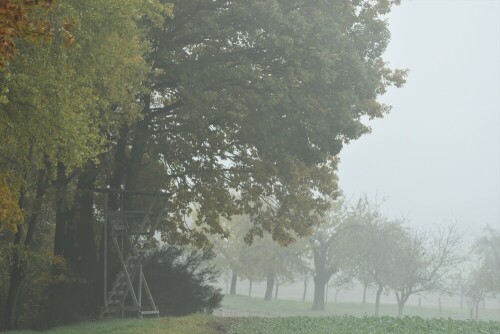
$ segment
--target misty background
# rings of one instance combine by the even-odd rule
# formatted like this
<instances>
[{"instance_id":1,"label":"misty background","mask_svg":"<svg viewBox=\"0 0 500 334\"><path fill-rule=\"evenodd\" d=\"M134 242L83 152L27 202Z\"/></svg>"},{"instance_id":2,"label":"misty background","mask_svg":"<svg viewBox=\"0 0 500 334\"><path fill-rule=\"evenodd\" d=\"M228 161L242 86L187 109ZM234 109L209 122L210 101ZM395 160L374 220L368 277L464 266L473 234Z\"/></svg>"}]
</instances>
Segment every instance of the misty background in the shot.
<instances>
[{"instance_id":1,"label":"misty background","mask_svg":"<svg viewBox=\"0 0 500 334\"><path fill-rule=\"evenodd\" d=\"M393 108L383 119L367 120L373 131L344 147L340 154L339 177L340 186L347 199L355 200L364 193L372 200L382 202L381 211L390 218L405 217L409 226L424 230L456 223L463 235L463 248L466 252L487 225L500 228L500 1L407 1L403 0L400 6L395 6L387 17L392 38L384 57L393 68L406 68L410 71L405 86L401 89L390 88L381 100ZM326 297L332 302L336 294L339 301L359 302L363 293L361 285L337 292L332 286ZM283 298L301 299L303 283L297 283L280 287ZM425 305L437 307L439 294L426 293L421 302ZM442 296L443 305L457 306L458 296ZM257 297L264 294L265 282L254 284L253 291ZM396 303L393 293L382 295L382 303ZM248 281L241 281L237 292L244 294L248 291ZM487 307L499 308L497 300L488 300ZM409 305L418 305L418 296L411 296ZM375 291L369 290L368 299L373 302ZM218 286L227 291L227 284L221 281ZM305 299L312 300L312 290Z\"/></svg>"},{"instance_id":2,"label":"misty background","mask_svg":"<svg viewBox=\"0 0 500 334\"><path fill-rule=\"evenodd\" d=\"M366 193L370 198L386 199L381 210L390 217L406 217L412 226L427 228L433 225L449 223L456 219L468 243L488 224L496 228L500 227L500 164L500 117L500 1L427 1L404 1L393 9L388 18L392 38L385 56L393 67L410 69L404 89L391 89L381 99L392 107L392 111L382 119L368 122L374 130L342 149L339 171L340 185L348 198Z\"/></svg>"}]
</instances>

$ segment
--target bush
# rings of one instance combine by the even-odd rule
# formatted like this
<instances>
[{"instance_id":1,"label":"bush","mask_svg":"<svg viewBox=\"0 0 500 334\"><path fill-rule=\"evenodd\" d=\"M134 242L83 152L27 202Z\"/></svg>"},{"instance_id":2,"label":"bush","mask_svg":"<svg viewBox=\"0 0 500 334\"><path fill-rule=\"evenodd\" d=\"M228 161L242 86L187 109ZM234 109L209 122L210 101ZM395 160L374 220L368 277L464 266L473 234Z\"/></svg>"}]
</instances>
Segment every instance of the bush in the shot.
<instances>
[{"instance_id":1,"label":"bush","mask_svg":"<svg viewBox=\"0 0 500 334\"><path fill-rule=\"evenodd\" d=\"M156 304L162 315L183 315L200 312L211 313L220 306L223 297L221 290L211 285L215 282L219 274L212 263L215 253L210 249L202 251L192 250L175 246L166 246L154 252L148 259L144 267L144 274Z\"/></svg>"}]
</instances>

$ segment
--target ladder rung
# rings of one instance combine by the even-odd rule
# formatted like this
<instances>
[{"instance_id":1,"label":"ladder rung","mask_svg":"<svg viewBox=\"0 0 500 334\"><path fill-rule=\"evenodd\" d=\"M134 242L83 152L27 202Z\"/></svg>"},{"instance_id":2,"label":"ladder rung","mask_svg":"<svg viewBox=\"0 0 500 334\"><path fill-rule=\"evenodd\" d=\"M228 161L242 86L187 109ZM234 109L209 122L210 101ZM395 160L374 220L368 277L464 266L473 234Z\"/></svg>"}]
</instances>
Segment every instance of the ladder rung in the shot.
<instances>
[{"instance_id":1,"label":"ladder rung","mask_svg":"<svg viewBox=\"0 0 500 334\"><path fill-rule=\"evenodd\" d=\"M141 315L148 315L159 314L159 310L152 310L148 311L139 311Z\"/></svg>"}]
</instances>

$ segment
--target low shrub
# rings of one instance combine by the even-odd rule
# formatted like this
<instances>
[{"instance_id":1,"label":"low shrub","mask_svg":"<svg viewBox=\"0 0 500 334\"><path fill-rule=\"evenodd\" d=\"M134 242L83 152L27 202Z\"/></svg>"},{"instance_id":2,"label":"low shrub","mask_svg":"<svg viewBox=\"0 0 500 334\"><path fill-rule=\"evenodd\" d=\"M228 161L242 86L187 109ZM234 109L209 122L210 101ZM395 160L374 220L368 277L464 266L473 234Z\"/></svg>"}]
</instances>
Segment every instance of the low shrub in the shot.
<instances>
[{"instance_id":1,"label":"low shrub","mask_svg":"<svg viewBox=\"0 0 500 334\"><path fill-rule=\"evenodd\" d=\"M220 306L223 296L220 289L216 288L211 284L215 283L219 274L213 265L214 252L210 249L202 251L188 249L184 247L172 246L165 246L154 252L149 258L144 267L144 273L155 302L162 315L183 315L200 312L211 313Z\"/></svg>"}]
</instances>

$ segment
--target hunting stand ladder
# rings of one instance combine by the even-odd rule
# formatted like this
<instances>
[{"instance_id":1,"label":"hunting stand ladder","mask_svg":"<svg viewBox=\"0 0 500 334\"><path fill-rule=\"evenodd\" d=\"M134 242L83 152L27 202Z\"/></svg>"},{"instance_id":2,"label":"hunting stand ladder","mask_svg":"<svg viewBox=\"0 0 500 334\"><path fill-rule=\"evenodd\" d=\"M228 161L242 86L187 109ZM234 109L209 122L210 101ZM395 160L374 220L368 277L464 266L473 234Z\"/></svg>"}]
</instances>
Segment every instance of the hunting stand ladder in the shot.
<instances>
[{"instance_id":1,"label":"hunting stand ladder","mask_svg":"<svg viewBox=\"0 0 500 334\"><path fill-rule=\"evenodd\" d=\"M156 193L140 192L111 189L103 189L99 191L104 193L104 230L103 243L104 255L103 259L104 269L104 306L101 311L101 317L108 316L120 316L124 317L126 313L135 313L138 317L149 316L159 316L159 311L154 302L142 269L142 264L147 253L156 248L157 241L154 236L158 223L161 221L169 194L165 193ZM119 260L119 269L111 286L108 285L111 274L108 257L111 253ZM143 303L143 295L145 295L148 303ZM135 210L140 206L148 210Z\"/></svg>"}]
</instances>

